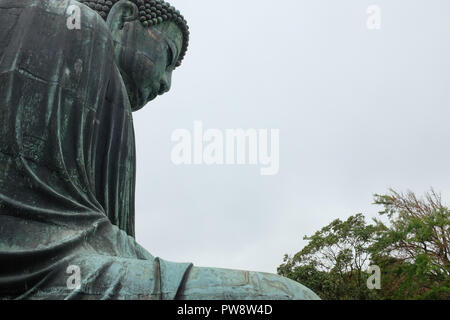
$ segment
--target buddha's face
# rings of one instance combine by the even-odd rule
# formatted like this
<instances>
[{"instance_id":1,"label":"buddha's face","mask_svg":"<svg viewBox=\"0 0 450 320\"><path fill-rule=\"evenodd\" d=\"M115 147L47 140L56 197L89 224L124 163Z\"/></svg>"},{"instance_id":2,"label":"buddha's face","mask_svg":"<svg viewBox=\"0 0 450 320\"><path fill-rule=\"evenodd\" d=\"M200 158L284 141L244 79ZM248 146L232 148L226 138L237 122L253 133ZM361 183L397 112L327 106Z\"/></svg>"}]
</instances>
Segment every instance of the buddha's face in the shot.
<instances>
[{"instance_id":1,"label":"buddha's face","mask_svg":"<svg viewBox=\"0 0 450 320\"><path fill-rule=\"evenodd\" d=\"M170 89L172 73L181 51L183 38L182 33L178 26L172 22L165 22L149 28L144 27L138 20L124 24L119 36L115 38L115 54L116 62L121 72L129 97L131 105L133 111L139 110L147 103Z\"/></svg>"}]
</instances>

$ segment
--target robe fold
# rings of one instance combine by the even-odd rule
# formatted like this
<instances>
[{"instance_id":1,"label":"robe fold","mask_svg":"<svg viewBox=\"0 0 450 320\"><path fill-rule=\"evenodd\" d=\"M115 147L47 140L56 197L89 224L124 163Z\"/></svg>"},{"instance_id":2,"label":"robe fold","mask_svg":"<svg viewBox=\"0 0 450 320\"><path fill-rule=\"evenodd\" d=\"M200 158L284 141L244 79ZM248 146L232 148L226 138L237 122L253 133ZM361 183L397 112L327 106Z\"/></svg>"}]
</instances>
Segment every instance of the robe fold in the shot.
<instances>
[{"instance_id":1,"label":"robe fold","mask_svg":"<svg viewBox=\"0 0 450 320\"><path fill-rule=\"evenodd\" d=\"M70 0L0 0L0 299L174 299L182 286L187 273L192 265L188 263L172 263L154 257L134 241L135 142L131 108L123 81L114 60L112 39L106 25L98 14L80 3ZM81 29L69 29L66 24L70 15L67 10L70 5L77 5L81 10ZM79 267L81 284L74 289L68 283L73 280L69 266Z\"/></svg>"}]
</instances>

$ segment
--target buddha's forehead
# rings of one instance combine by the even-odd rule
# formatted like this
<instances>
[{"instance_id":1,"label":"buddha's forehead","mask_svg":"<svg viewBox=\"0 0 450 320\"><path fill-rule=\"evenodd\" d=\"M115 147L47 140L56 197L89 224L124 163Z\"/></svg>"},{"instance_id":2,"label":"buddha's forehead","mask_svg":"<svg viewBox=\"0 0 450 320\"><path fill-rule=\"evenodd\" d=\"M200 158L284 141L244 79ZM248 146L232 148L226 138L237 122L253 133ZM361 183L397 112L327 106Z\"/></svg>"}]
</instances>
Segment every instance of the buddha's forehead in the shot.
<instances>
[{"instance_id":1,"label":"buddha's forehead","mask_svg":"<svg viewBox=\"0 0 450 320\"><path fill-rule=\"evenodd\" d=\"M151 28L146 28L146 32L149 36L155 40L160 41L164 41L163 38L165 38L169 41L176 45L180 52L183 44L183 35L181 30L175 23L168 21L169 22L164 22L158 25L150 27Z\"/></svg>"}]
</instances>

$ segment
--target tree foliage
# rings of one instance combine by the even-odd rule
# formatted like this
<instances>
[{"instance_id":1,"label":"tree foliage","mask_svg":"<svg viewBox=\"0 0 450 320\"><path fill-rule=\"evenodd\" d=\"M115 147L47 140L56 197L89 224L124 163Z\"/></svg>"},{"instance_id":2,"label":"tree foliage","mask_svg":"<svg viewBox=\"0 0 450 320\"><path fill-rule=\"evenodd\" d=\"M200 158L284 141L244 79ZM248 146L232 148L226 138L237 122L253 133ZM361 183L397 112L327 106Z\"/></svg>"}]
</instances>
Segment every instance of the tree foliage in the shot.
<instances>
[{"instance_id":1,"label":"tree foliage","mask_svg":"<svg viewBox=\"0 0 450 320\"><path fill-rule=\"evenodd\" d=\"M392 273L385 276L390 281L385 284L397 288L386 297L400 299L428 299L450 298L450 210L442 204L441 196L433 190L425 194L424 198L418 198L413 192L401 193L391 190L389 195L375 195L375 204L382 205L384 209L380 212L380 216L386 216L388 221L384 222L380 219L375 219L377 230L377 240L372 249L373 261Z\"/></svg>"},{"instance_id":2,"label":"tree foliage","mask_svg":"<svg viewBox=\"0 0 450 320\"><path fill-rule=\"evenodd\" d=\"M383 207L378 219L374 219L372 224L368 224L363 214L356 214L343 221L336 219L313 235L304 237L309 243L292 257L285 255L283 263L278 269L278 273L305 284L324 299L338 300L347 299L450 299L449 228L450 222L449 209L442 204L441 197L432 190L421 199L411 192L401 194L391 189L388 195L374 195L375 204ZM381 270L381 290L370 290L367 285L368 274L367 269L370 265L378 265Z\"/></svg>"}]
</instances>

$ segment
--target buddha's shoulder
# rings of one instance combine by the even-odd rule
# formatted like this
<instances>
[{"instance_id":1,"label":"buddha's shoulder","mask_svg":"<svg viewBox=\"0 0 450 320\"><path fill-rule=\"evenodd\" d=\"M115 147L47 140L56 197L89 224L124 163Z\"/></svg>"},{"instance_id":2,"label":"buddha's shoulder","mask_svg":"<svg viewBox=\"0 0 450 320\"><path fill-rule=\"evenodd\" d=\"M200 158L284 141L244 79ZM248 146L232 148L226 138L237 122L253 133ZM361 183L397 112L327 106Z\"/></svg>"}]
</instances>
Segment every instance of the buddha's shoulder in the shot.
<instances>
[{"instance_id":1,"label":"buddha's shoulder","mask_svg":"<svg viewBox=\"0 0 450 320\"><path fill-rule=\"evenodd\" d=\"M72 31L71 26L78 24L76 29L85 29L94 30L98 33L104 34L106 36L110 34L105 21L99 14L88 6L76 0L0 0L0 4L5 5L10 2L16 6L21 4L29 10L33 12L33 15L38 15L44 18L53 17L48 23L50 24L55 23L61 28L66 28Z\"/></svg>"}]
</instances>

